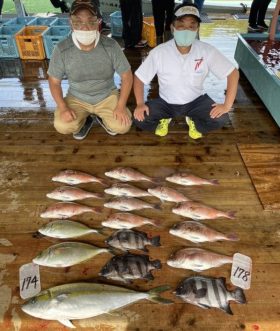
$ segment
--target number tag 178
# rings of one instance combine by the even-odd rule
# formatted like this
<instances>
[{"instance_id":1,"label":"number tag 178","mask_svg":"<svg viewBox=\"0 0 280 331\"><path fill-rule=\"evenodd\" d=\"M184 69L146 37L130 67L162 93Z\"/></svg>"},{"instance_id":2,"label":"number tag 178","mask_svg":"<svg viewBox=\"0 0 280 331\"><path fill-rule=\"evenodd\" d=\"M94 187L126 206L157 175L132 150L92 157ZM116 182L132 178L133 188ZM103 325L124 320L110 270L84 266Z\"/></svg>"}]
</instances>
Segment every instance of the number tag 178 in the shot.
<instances>
[{"instance_id":1,"label":"number tag 178","mask_svg":"<svg viewBox=\"0 0 280 331\"><path fill-rule=\"evenodd\" d=\"M250 287L251 281L252 265L252 261L250 257L243 255L239 253L235 253L233 257L233 260L231 272L231 283L243 289L249 289Z\"/></svg>"},{"instance_id":2,"label":"number tag 178","mask_svg":"<svg viewBox=\"0 0 280 331\"><path fill-rule=\"evenodd\" d=\"M40 276L39 269L39 265L37 265L32 263L22 265L19 270L20 288L20 295L22 299L26 299L31 297L37 294L41 291Z\"/></svg>"}]
</instances>

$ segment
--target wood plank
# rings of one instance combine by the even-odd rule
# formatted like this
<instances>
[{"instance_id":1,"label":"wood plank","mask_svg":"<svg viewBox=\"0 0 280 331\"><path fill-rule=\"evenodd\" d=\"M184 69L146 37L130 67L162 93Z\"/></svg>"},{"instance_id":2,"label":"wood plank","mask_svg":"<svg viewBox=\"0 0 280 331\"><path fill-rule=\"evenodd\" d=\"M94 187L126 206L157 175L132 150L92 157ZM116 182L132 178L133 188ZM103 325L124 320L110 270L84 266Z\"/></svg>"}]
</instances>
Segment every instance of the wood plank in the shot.
<instances>
[{"instance_id":1,"label":"wood plank","mask_svg":"<svg viewBox=\"0 0 280 331\"><path fill-rule=\"evenodd\" d=\"M244 145L239 144L238 147L244 162L247 168L254 186L257 192L265 210L280 210L280 144L272 144Z\"/></svg>"}]
</instances>

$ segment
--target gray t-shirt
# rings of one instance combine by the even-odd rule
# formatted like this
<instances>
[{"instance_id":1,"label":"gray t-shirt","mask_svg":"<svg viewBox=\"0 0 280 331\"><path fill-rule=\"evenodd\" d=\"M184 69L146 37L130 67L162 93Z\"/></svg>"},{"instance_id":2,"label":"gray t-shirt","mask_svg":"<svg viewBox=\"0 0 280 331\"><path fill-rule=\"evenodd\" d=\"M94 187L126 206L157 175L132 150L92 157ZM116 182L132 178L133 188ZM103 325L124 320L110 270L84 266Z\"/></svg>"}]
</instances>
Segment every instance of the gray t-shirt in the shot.
<instances>
[{"instance_id":1,"label":"gray t-shirt","mask_svg":"<svg viewBox=\"0 0 280 331\"><path fill-rule=\"evenodd\" d=\"M61 80L66 76L69 82L69 87L68 94L69 94L85 102L92 104L96 104L103 100L111 94L112 90L116 89L114 82L114 71L120 75L129 70L130 66L122 50L116 41L105 36L101 35L97 46L89 52L83 51L78 48L74 45L71 34L68 38L58 43L54 49L49 65L48 71L48 75Z\"/></svg>"}]
</instances>

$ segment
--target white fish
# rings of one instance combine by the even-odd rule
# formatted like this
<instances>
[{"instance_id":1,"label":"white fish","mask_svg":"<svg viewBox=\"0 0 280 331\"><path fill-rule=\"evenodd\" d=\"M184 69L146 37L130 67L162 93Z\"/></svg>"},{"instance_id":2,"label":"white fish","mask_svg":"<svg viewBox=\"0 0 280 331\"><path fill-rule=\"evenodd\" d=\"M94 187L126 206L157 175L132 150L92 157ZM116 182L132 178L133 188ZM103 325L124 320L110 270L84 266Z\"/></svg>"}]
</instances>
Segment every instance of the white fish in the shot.
<instances>
[{"instance_id":1,"label":"white fish","mask_svg":"<svg viewBox=\"0 0 280 331\"><path fill-rule=\"evenodd\" d=\"M28 301L21 307L24 312L35 317L47 320L56 320L70 328L76 328L70 320L76 320L89 318L110 312L114 310L128 305L143 299L147 299L156 303L169 304L173 302L159 296L160 293L169 289L169 286L162 286L152 289L148 292L142 292L115 286L90 283L73 283L57 286L43 291Z\"/></svg>"},{"instance_id":2,"label":"white fish","mask_svg":"<svg viewBox=\"0 0 280 331\"><path fill-rule=\"evenodd\" d=\"M103 184L101 185L106 185L106 183L103 179L81 171L73 170L64 170L59 172L56 176L52 177L52 181L55 181L68 184L70 185L74 185L84 183L94 183L92 182Z\"/></svg>"},{"instance_id":3,"label":"white fish","mask_svg":"<svg viewBox=\"0 0 280 331\"><path fill-rule=\"evenodd\" d=\"M158 198L162 201L176 202L177 203L190 200L181 193L178 191L171 188L162 186L160 186L153 188L149 188L148 191L150 194Z\"/></svg>"},{"instance_id":4,"label":"white fish","mask_svg":"<svg viewBox=\"0 0 280 331\"><path fill-rule=\"evenodd\" d=\"M224 264L232 263L233 259L232 257L211 252L203 249L197 248L187 248L179 250L170 256L167 262L168 265L175 268L180 268L192 270L198 272L223 265Z\"/></svg>"},{"instance_id":5,"label":"white fish","mask_svg":"<svg viewBox=\"0 0 280 331\"><path fill-rule=\"evenodd\" d=\"M129 184L121 183L115 183L117 184L113 184L110 188L106 188L104 191L108 194L114 195L117 196L136 197L141 197L150 196L152 195L148 192L144 190L138 188Z\"/></svg>"},{"instance_id":6,"label":"white fish","mask_svg":"<svg viewBox=\"0 0 280 331\"><path fill-rule=\"evenodd\" d=\"M76 221L66 220L58 220L50 222L42 227L38 230L43 235L55 238L66 239L78 237L89 234L94 233L101 233L97 230L89 227L83 224Z\"/></svg>"},{"instance_id":7,"label":"white fish","mask_svg":"<svg viewBox=\"0 0 280 331\"><path fill-rule=\"evenodd\" d=\"M153 205L139 199L133 198L119 197L121 198L115 198L105 203L104 204L105 207L110 208L116 209L124 211L129 211L150 208L160 209L161 208L157 205Z\"/></svg>"},{"instance_id":8,"label":"white fish","mask_svg":"<svg viewBox=\"0 0 280 331\"><path fill-rule=\"evenodd\" d=\"M235 212L224 212L216 209L197 202L192 201L188 201L180 203L175 207L172 210L173 213L196 220L215 219L219 217L223 217L231 219L234 219Z\"/></svg>"},{"instance_id":9,"label":"white fish","mask_svg":"<svg viewBox=\"0 0 280 331\"><path fill-rule=\"evenodd\" d=\"M136 170L132 168L126 167L119 167L106 172L105 171L105 175L109 177L117 179L124 182L131 181L144 181L153 182L157 181L157 180L151 177L147 176Z\"/></svg>"},{"instance_id":10,"label":"white fish","mask_svg":"<svg viewBox=\"0 0 280 331\"><path fill-rule=\"evenodd\" d=\"M33 259L33 262L39 265L51 267L68 267L82 262L88 260L98 254L105 252L110 252L109 249L97 247L92 245L79 242L65 242L57 244L51 246L40 253Z\"/></svg>"},{"instance_id":11,"label":"white fish","mask_svg":"<svg viewBox=\"0 0 280 331\"><path fill-rule=\"evenodd\" d=\"M218 185L218 181L215 179L208 180L208 179L201 178L192 174L188 173L176 173L172 175L167 177L166 178L167 181L181 185L187 186L198 185Z\"/></svg>"},{"instance_id":12,"label":"white fish","mask_svg":"<svg viewBox=\"0 0 280 331\"><path fill-rule=\"evenodd\" d=\"M39 215L43 218L63 218L63 219L74 216L82 214L87 212L100 213L101 213L101 209L97 207L90 207L71 202L59 202L50 206L42 213Z\"/></svg>"},{"instance_id":13,"label":"white fish","mask_svg":"<svg viewBox=\"0 0 280 331\"><path fill-rule=\"evenodd\" d=\"M172 227L169 231L170 234L186 239L195 243L208 242L212 242L221 240L238 241L238 237L234 234L229 234L227 235L213 229L199 222L193 221L186 221L177 224Z\"/></svg>"},{"instance_id":14,"label":"white fish","mask_svg":"<svg viewBox=\"0 0 280 331\"><path fill-rule=\"evenodd\" d=\"M95 198L100 199L104 196L98 193L89 192L80 188L71 186L64 186L55 189L51 192L46 195L49 198L57 200L66 201L72 201L81 200L89 198Z\"/></svg>"},{"instance_id":15,"label":"white fish","mask_svg":"<svg viewBox=\"0 0 280 331\"><path fill-rule=\"evenodd\" d=\"M148 224L156 226L160 226L160 221L144 217L130 213L114 213L109 216L105 221L102 221L102 225L108 227L115 229L131 229L135 227L139 227L143 225Z\"/></svg>"}]
</instances>

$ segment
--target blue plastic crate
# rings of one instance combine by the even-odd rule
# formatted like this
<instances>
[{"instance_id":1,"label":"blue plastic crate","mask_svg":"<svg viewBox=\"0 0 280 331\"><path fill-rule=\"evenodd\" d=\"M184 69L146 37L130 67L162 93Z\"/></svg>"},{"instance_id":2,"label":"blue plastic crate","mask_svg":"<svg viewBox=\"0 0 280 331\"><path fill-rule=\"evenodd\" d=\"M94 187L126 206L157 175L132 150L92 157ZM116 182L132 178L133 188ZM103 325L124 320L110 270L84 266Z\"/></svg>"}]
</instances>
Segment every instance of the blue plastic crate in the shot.
<instances>
[{"instance_id":1,"label":"blue plastic crate","mask_svg":"<svg viewBox=\"0 0 280 331\"><path fill-rule=\"evenodd\" d=\"M32 21L32 25L45 26L50 26L58 19L55 17L37 17L33 20L35 21Z\"/></svg>"},{"instance_id":2,"label":"blue plastic crate","mask_svg":"<svg viewBox=\"0 0 280 331\"><path fill-rule=\"evenodd\" d=\"M16 59L9 58L5 59L1 59L0 64L0 78L21 78L23 77L22 64L21 60L18 58Z\"/></svg>"},{"instance_id":3,"label":"blue plastic crate","mask_svg":"<svg viewBox=\"0 0 280 331\"><path fill-rule=\"evenodd\" d=\"M11 25L21 25L22 27L26 25L32 25L32 21L33 22L35 18L34 17L30 17L29 16L25 17L18 17L11 19L7 22L5 24L6 26Z\"/></svg>"},{"instance_id":4,"label":"blue plastic crate","mask_svg":"<svg viewBox=\"0 0 280 331\"><path fill-rule=\"evenodd\" d=\"M122 23L122 16L121 11L117 11L111 14L110 14L111 32L112 36L117 37L122 37L123 26Z\"/></svg>"},{"instance_id":5,"label":"blue plastic crate","mask_svg":"<svg viewBox=\"0 0 280 331\"><path fill-rule=\"evenodd\" d=\"M4 26L0 27L0 58L17 58L20 56L19 55L14 35L23 27L20 25L12 25L10 26Z\"/></svg>"},{"instance_id":6,"label":"blue plastic crate","mask_svg":"<svg viewBox=\"0 0 280 331\"><path fill-rule=\"evenodd\" d=\"M66 38L70 35L71 31L71 30L69 26L53 26L44 31L42 35L43 37L44 46L46 55L47 58L50 59L52 54L53 50L57 43Z\"/></svg>"},{"instance_id":7,"label":"blue plastic crate","mask_svg":"<svg viewBox=\"0 0 280 331\"><path fill-rule=\"evenodd\" d=\"M57 20L51 23L50 26L70 26L70 23L69 18L57 18Z\"/></svg>"}]
</instances>

